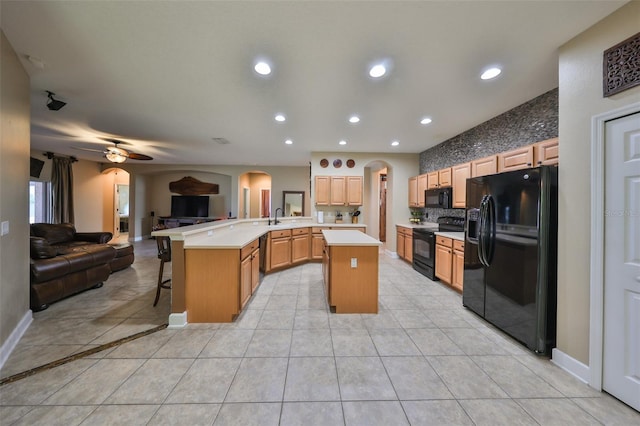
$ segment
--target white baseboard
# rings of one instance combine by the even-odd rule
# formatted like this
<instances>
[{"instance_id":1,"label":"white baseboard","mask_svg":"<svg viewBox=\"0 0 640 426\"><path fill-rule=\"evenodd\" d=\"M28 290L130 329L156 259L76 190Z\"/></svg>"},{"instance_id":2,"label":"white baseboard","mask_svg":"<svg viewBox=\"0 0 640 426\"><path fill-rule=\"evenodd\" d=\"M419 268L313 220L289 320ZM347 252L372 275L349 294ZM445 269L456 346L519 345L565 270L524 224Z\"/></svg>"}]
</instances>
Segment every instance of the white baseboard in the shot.
<instances>
[{"instance_id":1,"label":"white baseboard","mask_svg":"<svg viewBox=\"0 0 640 426\"><path fill-rule=\"evenodd\" d=\"M166 328L173 329L184 328L187 324L187 313L186 311L182 313L171 313L169 316L168 327Z\"/></svg>"},{"instance_id":2,"label":"white baseboard","mask_svg":"<svg viewBox=\"0 0 640 426\"><path fill-rule=\"evenodd\" d=\"M385 254L391 258L395 259L399 258L397 252L392 251L388 249L385 249Z\"/></svg>"},{"instance_id":3,"label":"white baseboard","mask_svg":"<svg viewBox=\"0 0 640 426\"><path fill-rule=\"evenodd\" d=\"M552 348L552 357L551 361L558 366L586 384L589 384L590 374L590 370L588 366L570 356L555 348Z\"/></svg>"},{"instance_id":4,"label":"white baseboard","mask_svg":"<svg viewBox=\"0 0 640 426\"><path fill-rule=\"evenodd\" d=\"M33 320L32 311L28 309L27 311L9 336L0 348L0 368L2 368L12 352L30 325Z\"/></svg>"}]
</instances>

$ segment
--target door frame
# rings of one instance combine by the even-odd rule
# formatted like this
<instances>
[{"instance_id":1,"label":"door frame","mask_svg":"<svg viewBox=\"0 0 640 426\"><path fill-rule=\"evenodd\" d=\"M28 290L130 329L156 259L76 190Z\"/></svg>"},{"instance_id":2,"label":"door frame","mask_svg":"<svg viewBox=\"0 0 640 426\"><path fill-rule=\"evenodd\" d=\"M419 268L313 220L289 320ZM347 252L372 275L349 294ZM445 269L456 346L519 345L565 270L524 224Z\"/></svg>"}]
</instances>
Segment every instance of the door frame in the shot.
<instances>
[{"instance_id":1,"label":"door frame","mask_svg":"<svg viewBox=\"0 0 640 426\"><path fill-rule=\"evenodd\" d=\"M602 391L604 348L603 344L604 324L604 209L605 163L605 138L606 122L614 120L632 114L640 112L640 101L592 117L591 146L591 236L590 243L591 247L590 262L590 311L589 354L589 385L597 390Z\"/></svg>"}]
</instances>

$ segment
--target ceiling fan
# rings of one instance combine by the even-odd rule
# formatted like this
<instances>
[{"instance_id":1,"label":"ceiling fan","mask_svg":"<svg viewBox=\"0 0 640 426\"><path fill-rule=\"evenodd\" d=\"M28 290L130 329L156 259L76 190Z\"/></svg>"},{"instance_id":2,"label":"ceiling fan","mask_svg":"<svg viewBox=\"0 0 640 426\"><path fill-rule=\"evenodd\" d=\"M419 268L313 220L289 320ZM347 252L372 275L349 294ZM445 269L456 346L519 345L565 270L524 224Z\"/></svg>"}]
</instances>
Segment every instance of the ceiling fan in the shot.
<instances>
[{"instance_id":1,"label":"ceiling fan","mask_svg":"<svg viewBox=\"0 0 640 426\"><path fill-rule=\"evenodd\" d=\"M110 161L114 163L124 163L127 159L138 160L152 160L153 158L147 155L129 151L119 147L119 144L124 143L121 141L116 139L112 139L104 138L104 140L110 142L114 144L114 146L106 146L103 150L84 148L77 147L77 149L88 151L101 152Z\"/></svg>"}]
</instances>

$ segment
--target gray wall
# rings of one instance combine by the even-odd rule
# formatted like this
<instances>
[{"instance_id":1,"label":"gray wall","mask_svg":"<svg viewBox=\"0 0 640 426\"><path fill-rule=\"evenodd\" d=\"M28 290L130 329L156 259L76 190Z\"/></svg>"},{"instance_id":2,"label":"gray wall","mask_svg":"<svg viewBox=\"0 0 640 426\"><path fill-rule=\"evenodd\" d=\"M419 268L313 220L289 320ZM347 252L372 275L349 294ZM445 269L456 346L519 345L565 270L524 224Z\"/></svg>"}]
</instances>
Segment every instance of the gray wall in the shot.
<instances>
[{"instance_id":1,"label":"gray wall","mask_svg":"<svg viewBox=\"0 0 640 426\"><path fill-rule=\"evenodd\" d=\"M439 144L434 147L420 153L419 168L421 174L467 162L476 159L499 153L558 136L558 89L554 89L546 93ZM435 222L439 216L449 216L464 217L464 209L423 209L427 215L426 221Z\"/></svg>"}]
</instances>

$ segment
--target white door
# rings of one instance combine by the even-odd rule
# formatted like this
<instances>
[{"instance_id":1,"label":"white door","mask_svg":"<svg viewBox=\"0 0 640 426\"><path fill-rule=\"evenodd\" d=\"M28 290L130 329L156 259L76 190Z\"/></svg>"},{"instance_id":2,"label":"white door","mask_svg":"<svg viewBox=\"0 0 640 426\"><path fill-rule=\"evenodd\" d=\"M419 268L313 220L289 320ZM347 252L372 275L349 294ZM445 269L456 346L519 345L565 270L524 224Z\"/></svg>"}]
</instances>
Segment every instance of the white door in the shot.
<instances>
[{"instance_id":1,"label":"white door","mask_svg":"<svg viewBox=\"0 0 640 426\"><path fill-rule=\"evenodd\" d=\"M640 112L605 123L605 161L604 276L604 332L603 365L603 389L637 410L640 410Z\"/></svg>"}]
</instances>

